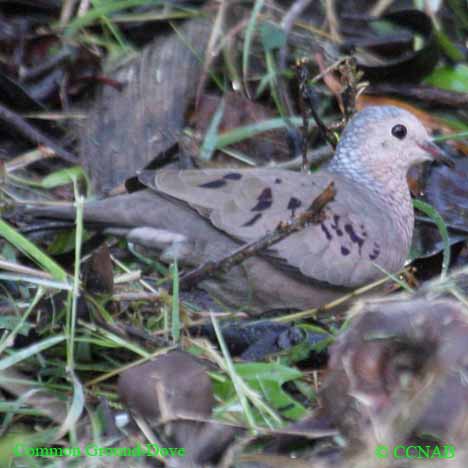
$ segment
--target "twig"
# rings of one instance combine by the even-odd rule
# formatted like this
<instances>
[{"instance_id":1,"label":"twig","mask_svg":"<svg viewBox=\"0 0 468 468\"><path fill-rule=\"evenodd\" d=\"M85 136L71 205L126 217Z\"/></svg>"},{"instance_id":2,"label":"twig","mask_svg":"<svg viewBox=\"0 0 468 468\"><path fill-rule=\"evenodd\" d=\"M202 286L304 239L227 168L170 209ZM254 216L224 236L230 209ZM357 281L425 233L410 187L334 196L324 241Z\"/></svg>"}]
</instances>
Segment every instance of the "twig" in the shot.
<instances>
[{"instance_id":1,"label":"twig","mask_svg":"<svg viewBox=\"0 0 468 468\"><path fill-rule=\"evenodd\" d=\"M75 7L77 0L65 0L63 3L61 12L60 17L60 26L64 27L65 26L67 25L71 18L73 14L73 11Z\"/></svg>"},{"instance_id":2,"label":"twig","mask_svg":"<svg viewBox=\"0 0 468 468\"><path fill-rule=\"evenodd\" d=\"M91 0L81 0L80 4L78 8L77 16L80 17L84 16L86 14L90 7L90 4Z\"/></svg>"},{"instance_id":3,"label":"twig","mask_svg":"<svg viewBox=\"0 0 468 468\"><path fill-rule=\"evenodd\" d=\"M186 287L191 287L200 281L217 272L221 272L225 273L248 258L256 255L260 252L283 239L292 233L303 229L307 224L312 223L317 224L322 218L322 210L329 202L333 200L336 194L336 190L332 181L326 188L312 203L309 208L296 218L291 221L285 222L280 222L274 231L266 234L257 240L246 244L240 247L218 261L210 261L206 262L199 267L185 274L180 277L180 285Z\"/></svg>"},{"instance_id":4,"label":"twig","mask_svg":"<svg viewBox=\"0 0 468 468\"><path fill-rule=\"evenodd\" d=\"M307 86L308 74L308 70L304 59L296 63L296 72L299 88L299 107L303 122L301 130L302 132L302 170L307 171L307 154L310 140L309 131L309 124L308 113L305 104L305 90ZM317 121L319 132L323 133L323 129L319 126L324 124L320 120L320 125ZM316 114L314 111L314 118Z\"/></svg>"},{"instance_id":5,"label":"twig","mask_svg":"<svg viewBox=\"0 0 468 468\"><path fill-rule=\"evenodd\" d=\"M339 23L336 11L336 0L325 0L325 8L326 16L332 38L335 43L340 43L342 39L339 30Z\"/></svg>"},{"instance_id":6,"label":"twig","mask_svg":"<svg viewBox=\"0 0 468 468\"><path fill-rule=\"evenodd\" d=\"M393 2L393 0L380 0L376 2L376 4L370 9L369 14L369 16L377 17L381 16L384 12Z\"/></svg>"},{"instance_id":7,"label":"twig","mask_svg":"<svg viewBox=\"0 0 468 468\"><path fill-rule=\"evenodd\" d=\"M307 162L307 153L309 137L307 113L311 113L315 121L318 129L323 138L335 149L337 144L337 139L324 123L315 110L314 95L313 89L308 85L309 73L306 61L302 60L296 64L296 71L299 84L299 93L301 113L303 118L303 133L304 137L303 148L303 158L304 166Z\"/></svg>"},{"instance_id":8,"label":"twig","mask_svg":"<svg viewBox=\"0 0 468 468\"><path fill-rule=\"evenodd\" d=\"M320 73L315 76L310 80L311 84L314 84L320 80L325 78L326 76L327 75L336 70L347 58L347 56L340 58L336 61L327 67L322 69L321 69ZM318 62L320 57L322 63L324 61L323 60L322 56L316 54L316 59L318 63L319 68L322 64Z\"/></svg>"},{"instance_id":9,"label":"twig","mask_svg":"<svg viewBox=\"0 0 468 468\"><path fill-rule=\"evenodd\" d=\"M293 115L293 108L282 72L286 69L286 64L288 49L288 37L296 21L303 11L311 4L311 0L296 0L285 15L281 23L286 39L279 52L279 58L278 67L280 71L277 77L279 94L286 109L288 114L285 118L289 131L293 136L299 133L297 129L292 126L288 116ZM308 78L307 68L303 67L304 61L300 61L296 66L296 71L298 75L300 91L300 98L299 105L303 119L302 134L302 167L303 171L307 171L307 155L309 143L309 123L304 104L302 92ZM303 80L300 75L307 72L307 76ZM315 119L318 124L319 122L317 119Z\"/></svg>"},{"instance_id":10,"label":"twig","mask_svg":"<svg viewBox=\"0 0 468 468\"><path fill-rule=\"evenodd\" d=\"M54 151L57 156L73 164L77 164L79 161L77 157L63 148L61 146L32 126L24 119L19 115L0 104L0 119L13 127L26 138L33 143L38 145L42 145L47 147Z\"/></svg>"},{"instance_id":11,"label":"twig","mask_svg":"<svg viewBox=\"0 0 468 468\"><path fill-rule=\"evenodd\" d=\"M338 62L334 62L331 66L327 67L325 65L325 58L323 53L317 51L314 55L315 61L320 71L320 75L322 79L327 88L332 92L336 99L341 112L344 114L344 106L341 94L343 90L343 86L341 82L338 78L337 73L335 73L347 58L347 56ZM310 81L315 84L315 77Z\"/></svg>"},{"instance_id":12,"label":"twig","mask_svg":"<svg viewBox=\"0 0 468 468\"><path fill-rule=\"evenodd\" d=\"M19 231L23 234L30 234L38 232L50 231L54 231L68 229L74 227L75 223L74 221L51 221L53 222L48 222L29 224L25 226L20 228Z\"/></svg>"},{"instance_id":13,"label":"twig","mask_svg":"<svg viewBox=\"0 0 468 468\"><path fill-rule=\"evenodd\" d=\"M356 99L365 89L368 83L361 83L360 81L363 75L362 71L358 70L356 59L353 57L348 57L339 68L341 75L341 80L344 86L341 94L343 107L342 111L344 112L345 119L347 122L356 110Z\"/></svg>"},{"instance_id":14,"label":"twig","mask_svg":"<svg viewBox=\"0 0 468 468\"><path fill-rule=\"evenodd\" d=\"M276 318L271 319L272 322L288 323L293 321L296 322L307 319L314 318L318 320L321 317L330 319L331 317L334 321L338 318L329 312L331 310L353 299L357 298L378 287L391 280L386 276L371 283L354 290L322 306L305 310L298 312L296 312ZM406 272L406 268L399 273Z\"/></svg>"},{"instance_id":15,"label":"twig","mask_svg":"<svg viewBox=\"0 0 468 468\"><path fill-rule=\"evenodd\" d=\"M130 302L137 301L158 302L165 301L163 296L160 292L154 293L141 291L143 292L136 292L130 293L132 292L117 293L113 294L112 299L113 301L118 302L126 301Z\"/></svg>"},{"instance_id":16,"label":"twig","mask_svg":"<svg viewBox=\"0 0 468 468\"><path fill-rule=\"evenodd\" d=\"M221 0L213 25L208 42L204 58L203 67L197 86L197 90L195 100L195 108L198 109L203 91L208 77L210 67L216 56L212 55L218 40L223 37L225 21L229 3L224 0Z\"/></svg>"},{"instance_id":17,"label":"twig","mask_svg":"<svg viewBox=\"0 0 468 468\"><path fill-rule=\"evenodd\" d=\"M22 275L32 276L49 279L53 279L53 276L47 272L33 268L28 267L5 260L0 257L0 269L16 273Z\"/></svg>"},{"instance_id":18,"label":"twig","mask_svg":"<svg viewBox=\"0 0 468 468\"><path fill-rule=\"evenodd\" d=\"M380 83L382 84L375 84L366 88L365 95L370 94L379 95L386 94L397 95L425 102L429 104L446 106L449 107L462 108L468 106L468 93L440 89L432 86L409 84L410 83L402 84Z\"/></svg>"},{"instance_id":19,"label":"twig","mask_svg":"<svg viewBox=\"0 0 468 468\"><path fill-rule=\"evenodd\" d=\"M283 75L283 71L286 69L286 65L288 54L288 37L295 22L300 16L304 10L308 7L312 0L296 0L284 16L281 25L286 39L279 52L278 68L280 73L278 75L277 79L279 94L282 99L289 116L294 115L294 110L289 97L289 93L287 91ZM290 126L289 121L287 126Z\"/></svg>"}]
</instances>

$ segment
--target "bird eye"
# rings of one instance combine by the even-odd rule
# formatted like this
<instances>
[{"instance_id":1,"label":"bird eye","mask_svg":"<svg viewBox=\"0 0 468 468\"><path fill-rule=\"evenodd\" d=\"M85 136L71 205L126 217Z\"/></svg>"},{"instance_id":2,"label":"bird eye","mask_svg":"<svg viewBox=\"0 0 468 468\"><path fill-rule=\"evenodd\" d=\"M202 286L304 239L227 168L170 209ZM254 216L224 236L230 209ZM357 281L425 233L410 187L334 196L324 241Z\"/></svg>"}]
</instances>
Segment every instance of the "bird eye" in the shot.
<instances>
[{"instance_id":1,"label":"bird eye","mask_svg":"<svg viewBox=\"0 0 468 468\"><path fill-rule=\"evenodd\" d=\"M400 124L394 125L391 131L392 135L401 140L404 139L407 133L407 130L405 126Z\"/></svg>"}]
</instances>

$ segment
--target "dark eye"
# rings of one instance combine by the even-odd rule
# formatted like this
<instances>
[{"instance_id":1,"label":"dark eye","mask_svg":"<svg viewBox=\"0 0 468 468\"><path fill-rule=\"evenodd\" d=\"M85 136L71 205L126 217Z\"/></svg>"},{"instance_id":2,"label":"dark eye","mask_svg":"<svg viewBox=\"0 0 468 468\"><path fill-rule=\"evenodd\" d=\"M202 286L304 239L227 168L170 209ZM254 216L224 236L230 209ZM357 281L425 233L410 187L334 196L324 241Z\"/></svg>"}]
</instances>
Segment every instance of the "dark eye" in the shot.
<instances>
[{"instance_id":1,"label":"dark eye","mask_svg":"<svg viewBox=\"0 0 468 468\"><path fill-rule=\"evenodd\" d=\"M404 139L407 133L407 130L405 126L400 124L394 125L391 131L392 135L401 140Z\"/></svg>"}]
</instances>

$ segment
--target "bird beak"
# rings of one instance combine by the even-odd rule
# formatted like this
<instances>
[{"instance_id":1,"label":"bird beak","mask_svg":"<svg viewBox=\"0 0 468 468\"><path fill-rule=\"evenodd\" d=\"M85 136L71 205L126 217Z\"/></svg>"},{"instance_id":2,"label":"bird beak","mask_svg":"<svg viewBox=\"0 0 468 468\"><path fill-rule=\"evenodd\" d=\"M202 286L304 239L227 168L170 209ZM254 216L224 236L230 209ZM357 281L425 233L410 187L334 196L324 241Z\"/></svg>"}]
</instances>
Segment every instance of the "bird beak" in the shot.
<instances>
[{"instance_id":1,"label":"bird beak","mask_svg":"<svg viewBox=\"0 0 468 468\"><path fill-rule=\"evenodd\" d=\"M432 156L434 160L443 164L453 169L455 166L454 162L435 144L432 141L426 140L417 144L422 150L428 153Z\"/></svg>"}]
</instances>

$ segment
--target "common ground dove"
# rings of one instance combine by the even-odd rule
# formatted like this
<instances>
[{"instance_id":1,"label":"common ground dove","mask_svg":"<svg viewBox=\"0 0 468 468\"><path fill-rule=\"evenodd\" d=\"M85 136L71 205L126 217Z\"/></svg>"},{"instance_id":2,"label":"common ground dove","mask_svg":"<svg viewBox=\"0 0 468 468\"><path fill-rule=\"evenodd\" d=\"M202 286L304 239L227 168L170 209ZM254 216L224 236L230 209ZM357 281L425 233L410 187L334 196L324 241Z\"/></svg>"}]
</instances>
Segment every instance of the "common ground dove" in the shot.
<instances>
[{"instance_id":1,"label":"common ground dove","mask_svg":"<svg viewBox=\"0 0 468 468\"><path fill-rule=\"evenodd\" d=\"M381 277L383 270L394 273L401 269L408 254L414 225L414 214L406 176L410 166L435 158L444 160L443 154L432 142L421 122L409 112L393 106L367 107L353 117L343 132L334 157L325 169L309 174L273 169L234 170L230 169L144 171L139 178L148 189L130 194L87 203L84 210L85 221L129 229L127 239L143 242L161 251L161 258L168 261L176 255L185 267L196 266L208 260L215 260L238 248L239 244L257 239L278 225L303 212L333 179L337 191L336 198L324 209L325 219L318 224L311 224L282 240L260 255L248 259L222 277L214 277L203 281L200 285L224 303L254 313L281 308L302 308L319 306L356 287ZM73 217L71 206L39 208L33 207L35 215L59 218Z\"/></svg>"}]
</instances>

